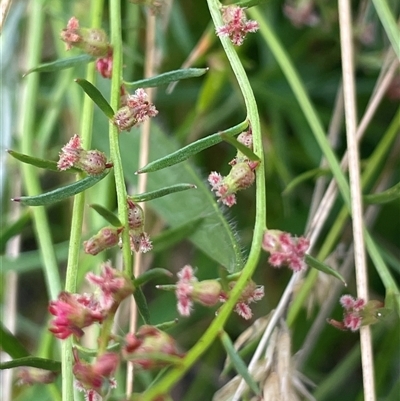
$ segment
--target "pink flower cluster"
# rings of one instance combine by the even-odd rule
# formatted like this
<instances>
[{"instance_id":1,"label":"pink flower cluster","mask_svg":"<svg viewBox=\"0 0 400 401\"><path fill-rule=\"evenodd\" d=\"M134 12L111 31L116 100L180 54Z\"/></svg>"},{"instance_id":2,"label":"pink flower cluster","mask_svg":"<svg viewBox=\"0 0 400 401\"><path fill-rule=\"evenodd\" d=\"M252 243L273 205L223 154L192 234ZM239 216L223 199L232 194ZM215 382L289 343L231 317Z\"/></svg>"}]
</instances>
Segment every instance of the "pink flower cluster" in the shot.
<instances>
[{"instance_id":1,"label":"pink flower cluster","mask_svg":"<svg viewBox=\"0 0 400 401\"><path fill-rule=\"evenodd\" d=\"M108 261L101 266L103 270L100 276L97 276L92 273L88 273L87 278L88 281L98 286L100 290L100 300L96 299L94 295L84 294L73 294L66 292L60 293L57 300L50 302L48 310L55 318L51 323L50 331L59 339L64 339L72 335L78 337L82 337L84 333L82 329L91 325L96 322L101 324L110 311L114 312L123 299L133 293L133 286L131 280L121 272L112 268Z\"/></svg>"},{"instance_id":2,"label":"pink flower cluster","mask_svg":"<svg viewBox=\"0 0 400 401\"><path fill-rule=\"evenodd\" d=\"M155 107L152 103L148 101L148 96L143 88L138 88L133 95L127 95L125 99L125 103L115 114L113 119L114 123L121 131L125 130L129 131L133 127L138 125L148 118L155 117L158 113Z\"/></svg>"},{"instance_id":3,"label":"pink flower cluster","mask_svg":"<svg viewBox=\"0 0 400 401\"><path fill-rule=\"evenodd\" d=\"M218 36L223 36L228 37L234 45L238 46L242 45L245 37L247 33L251 33L256 32L259 28L258 22L251 20L247 20L247 18L244 9L238 6L228 6L222 8L222 17L225 25L217 28L216 32Z\"/></svg>"},{"instance_id":4,"label":"pink flower cluster","mask_svg":"<svg viewBox=\"0 0 400 401\"><path fill-rule=\"evenodd\" d=\"M219 173L214 171L209 174L208 180L211 186L211 190L218 196L220 201L228 207L232 207L236 202L236 192L250 187L254 183L255 177L254 171L258 166L259 163L250 160L238 150L238 152L234 159L229 163L231 166L231 171L225 178ZM253 145L251 128L247 131L242 133L238 136L238 141L251 149Z\"/></svg>"},{"instance_id":5,"label":"pink flower cluster","mask_svg":"<svg viewBox=\"0 0 400 401\"><path fill-rule=\"evenodd\" d=\"M303 271L306 267L305 258L306 252L309 247L309 240L304 237L293 237L288 233L277 230L268 230L264 233L262 247L264 250L270 253L268 261L273 267L282 267L284 264L295 272Z\"/></svg>"},{"instance_id":6,"label":"pink flower cluster","mask_svg":"<svg viewBox=\"0 0 400 401\"><path fill-rule=\"evenodd\" d=\"M189 265L185 265L178 274L179 279L175 287L175 291L178 302L177 307L179 313L183 316L189 316L193 307L194 302L210 307L215 305L219 302L225 302L229 298L229 294L223 291L220 282L216 280L210 280L198 281L194 274L193 268ZM264 286L257 286L254 282L250 282L245 288L234 309L242 318L249 319L253 316L249 304L261 300L264 295ZM235 282L230 282L230 289L234 288ZM162 286L157 287L162 289Z\"/></svg>"},{"instance_id":7,"label":"pink flower cluster","mask_svg":"<svg viewBox=\"0 0 400 401\"><path fill-rule=\"evenodd\" d=\"M360 313L364 308L366 304L365 300L359 298L355 299L349 295L343 295L340 299L340 303L344 309L344 314L343 323L346 328L352 330L350 331L355 331L359 329L361 325L362 321L362 316L361 318Z\"/></svg>"},{"instance_id":8,"label":"pink flower cluster","mask_svg":"<svg viewBox=\"0 0 400 401\"><path fill-rule=\"evenodd\" d=\"M87 151L82 148L80 136L74 135L66 145L61 150L59 154L59 160L57 164L58 169L62 171L75 167L85 172L90 175L97 175L102 173L107 168L112 167L112 164L107 162L106 154L97 150L91 150Z\"/></svg>"}]
</instances>

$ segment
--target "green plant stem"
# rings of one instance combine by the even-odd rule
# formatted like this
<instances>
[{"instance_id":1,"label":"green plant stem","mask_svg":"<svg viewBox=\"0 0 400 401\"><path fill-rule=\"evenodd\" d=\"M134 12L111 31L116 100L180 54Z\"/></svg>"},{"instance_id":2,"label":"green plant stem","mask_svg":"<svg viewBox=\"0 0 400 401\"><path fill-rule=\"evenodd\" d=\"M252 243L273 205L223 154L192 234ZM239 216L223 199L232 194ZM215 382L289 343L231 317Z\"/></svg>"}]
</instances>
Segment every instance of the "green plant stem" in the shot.
<instances>
[{"instance_id":1,"label":"green plant stem","mask_svg":"<svg viewBox=\"0 0 400 401\"><path fill-rule=\"evenodd\" d=\"M155 385L142 395L141 401L150 401L155 399L159 395L166 394L171 388L211 345L224 325L230 315L233 308L243 291L246 285L251 278L257 265L261 249L262 236L266 226L266 210L265 191L264 160L260 124L257 107L253 93L245 71L235 50L229 39L221 37L221 42L237 80L244 99L248 116L252 129L253 134L254 152L261 159L261 165L256 171L256 218L253 239L250 252L248 259L236 284L232 291L228 300L222 307L217 316L204 334L186 355L180 366L174 369ZM220 3L216 0L207 0L210 12L215 26L222 26L223 23L220 12Z\"/></svg>"},{"instance_id":2,"label":"green plant stem","mask_svg":"<svg viewBox=\"0 0 400 401\"><path fill-rule=\"evenodd\" d=\"M111 37L111 43L113 47L113 67L110 104L113 110L118 110L120 101L120 89L122 78L122 48L121 25L121 2L118 0L110 0L110 15ZM121 222L124 227L128 227L127 202L127 195L121 157L119 147L119 132L116 126L110 120L109 130L110 152L111 159L113 163L118 206L118 215ZM122 231L122 238L123 244L122 248L123 252L123 269L128 275L132 275L131 268L132 262L129 238L129 230Z\"/></svg>"},{"instance_id":3,"label":"green plant stem","mask_svg":"<svg viewBox=\"0 0 400 401\"><path fill-rule=\"evenodd\" d=\"M65 287L65 291L75 294L77 287L77 283L79 256L81 245L81 237L83 220L85 197L85 191L75 196L73 206L71 228ZM62 388L63 401L73 401L74 398L72 364L73 366L72 342L72 338L70 337L62 341L62 371L63 375ZM81 136L83 148L90 149L92 134L93 115L94 105L89 97L84 96L83 109L81 128ZM92 1L91 18L91 25L93 28L100 27L102 17L103 1ZM95 80L95 65L92 63L87 66L86 80L93 83ZM82 174L78 174L78 179L83 178Z\"/></svg>"},{"instance_id":4,"label":"green plant stem","mask_svg":"<svg viewBox=\"0 0 400 401\"><path fill-rule=\"evenodd\" d=\"M44 268L44 272L48 293L50 298L55 299L61 290L61 283L58 269L58 265L53 246L53 242L48 221L44 207L38 207L31 210L33 218L36 235ZM34 128L39 80L39 74L32 74L26 78L26 85L24 94L20 104L24 106L21 112L21 131L23 135L21 143L21 152L27 154L34 154L33 146L35 129ZM32 67L39 64L43 40L43 30L44 22L43 7L44 1L35 1L30 6L27 51L27 62L28 66ZM36 168L34 166L23 164L22 168L24 183L27 193L31 196L39 194L41 190Z\"/></svg>"}]
</instances>

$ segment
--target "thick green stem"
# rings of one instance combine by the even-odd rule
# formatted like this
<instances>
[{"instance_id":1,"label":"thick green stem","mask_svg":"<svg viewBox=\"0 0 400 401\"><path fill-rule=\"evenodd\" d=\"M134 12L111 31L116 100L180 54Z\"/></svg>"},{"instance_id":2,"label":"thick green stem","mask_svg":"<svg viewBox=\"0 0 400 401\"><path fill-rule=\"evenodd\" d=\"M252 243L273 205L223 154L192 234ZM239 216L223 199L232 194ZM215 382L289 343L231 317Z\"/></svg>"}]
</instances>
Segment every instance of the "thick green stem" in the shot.
<instances>
[{"instance_id":1,"label":"thick green stem","mask_svg":"<svg viewBox=\"0 0 400 401\"><path fill-rule=\"evenodd\" d=\"M260 157L261 161L260 166L256 172L256 217L253 240L248 260L243 269L241 275L232 291L228 300L221 309L218 315L201 338L191 350L187 353L180 366L174 369L160 381L157 385L150 389L142 395L141 401L149 401L155 399L157 396L168 393L171 388L212 344L230 315L233 308L253 274L257 265L261 249L262 236L266 226L265 176L264 175L264 160L260 124L257 107L253 93L245 71L235 50L229 39L221 37L221 42L237 80L244 99L249 120L252 128L254 148L255 154ZM220 10L221 4L216 0L207 0L211 15L215 26L222 26L223 22L221 17Z\"/></svg>"}]
</instances>

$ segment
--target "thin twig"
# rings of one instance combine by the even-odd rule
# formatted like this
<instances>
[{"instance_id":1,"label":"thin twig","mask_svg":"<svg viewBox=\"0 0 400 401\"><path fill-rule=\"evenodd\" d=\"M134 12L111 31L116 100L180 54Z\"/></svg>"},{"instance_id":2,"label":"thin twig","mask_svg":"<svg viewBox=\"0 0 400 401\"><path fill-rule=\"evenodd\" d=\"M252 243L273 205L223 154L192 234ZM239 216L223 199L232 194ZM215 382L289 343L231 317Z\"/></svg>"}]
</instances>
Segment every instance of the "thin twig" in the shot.
<instances>
[{"instance_id":1,"label":"thin twig","mask_svg":"<svg viewBox=\"0 0 400 401\"><path fill-rule=\"evenodd\" d=\"M357 127L356 114L354 73L353 54L352 29L350 3L346 0L339 0L339 17L342 63L342 68L344 95L346 128L347 146L349 157L349 171L351 200L352 220L354 244L357 288L357 296L367 301L368 299L366 255L364 244L361 189L360 178L359 156L356 132ZM371 332L369 326L360 327L361 354L363 375L364 393L364 399L368 401L375 401L374 371Z\"/></svg>"}]
</instances>

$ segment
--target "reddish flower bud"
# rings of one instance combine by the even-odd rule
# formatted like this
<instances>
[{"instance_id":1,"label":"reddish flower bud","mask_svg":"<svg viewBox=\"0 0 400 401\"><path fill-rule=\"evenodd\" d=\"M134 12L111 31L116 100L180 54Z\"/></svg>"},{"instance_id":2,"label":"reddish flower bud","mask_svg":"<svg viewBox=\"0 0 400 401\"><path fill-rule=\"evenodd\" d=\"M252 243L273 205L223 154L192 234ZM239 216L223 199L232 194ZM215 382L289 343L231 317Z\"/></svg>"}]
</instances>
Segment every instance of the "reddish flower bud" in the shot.
<instances>
[{"instance_id":1,"label":"reddish flower bud","mask_svg":"<svg viewBox=\"0 0 400 401\"><path fill-rule=\"evenodd\" d=\"M131 361L137 366L143 369L149 369L162 367L169 364L168 357L171 356L182 357L182 354L178 350L177 346L174 339L166 333L152 326L146 325L140 327L136 335L128 333L125 339L125 346L122 351L124 359Z\"/></svg>"},{"instance_id":2,"label":"reddish flower bud","mask_svg":"<svg viewBox=\"0 0 400 401\"><path fill-rule=\"evenodd\" d=\"M61 34L61 38L66 44L66 49L69 50L73 47L79 48L91 56L98 57L106 56L109 52L111 47L108 41L106 33L101 29L97 29L79 28L79 22L74 16L68 21L67 28L62 30Z\"/></svg>"},{"instance_id":3,"label":"reddish flower bud","mask_svg":"<svg viewBox=\"0 0 400 401\"><path fill-rule=\"evenodd\" d=\"M134 202L130 199L127 200L128 208L128 223L130 230L129 230L131 250L136 252L140 252L145 253L152 249L152 244L148 235L144 230L145 223L143 210L138 204Z\"/></svg>"},{"instance_id":4,"label":"reddish flower bud","mask_svg":"<svg viewBox=\"0 0 400 401\"><path fill-rule=\"evenodd\" d=\"M217 280L205 280L193 284L191 293L191 297L193 301L201 304L205 306L213 306L220 301L221 285Z\"/></svg>"},{"instance_id":5,"label":"reddish flower bud","mask_svg":"<svg viewBox=\"0 0 400 401\"><path fill-rule=\"evenodd\" d=\"M126 104L118 110L115 114L113 119L114 123L121 131L125 130L129 131L132 127L138 125L148 118L156 116L158 112L153 104L148 101L146 92L141 88L140 88L135 91L135 94L127 96L126 100Z\"/></svg>"},{"instance_id":6,"label":"reddish flower bud","mask_svg":"<svg viewBox=\"0 0 400 401\"><path fill-rule=\"evenodd\" d=\"M56 301L51 301L48 308L49 312L55 316L55 318L51 323L50 331L58 338L64 339L73 334L78 337L81 337L84 333L82 328L89 326L95 322L102 322L104 317L103 312L98 301L95 300L92 296L76 294L72 294L67 292L61 292Z\"/></svg>"},{"instance_id":7,"label":"reddish flower bud","mask_svg":"<svg viewBox=\"0 0 400 401\"><path fill-rule=\"evenodd\" d=\"M247 33L252 32L256 32L259 28L258 22L251 20L247 20L244 9L238 6L228 6L222 8L222 18L225 24L225 25L216 29L216 32L218 36L228 37L234 45L238 46L242 45L245 37Z\"/></svg>"},{"instance_id":8,"label":"reddish flower bud","mask_svg":"<svg viewBox=\"0 0 400 401\"><path fill-rule=\"evenodd\" d=\"M48 384L54 382L58 374L52 371L41 369L33 367L20 367L17 371L17 385Z\"/></svg>"},{"instance_id":9,"label":"reddish flower bud","mask_svg":"<svg viewBox=\"0 0 400 401\"><path fill-rule=\"evenodd\" d=\"M127 200L128 208L128 224L130 229L143 229L144 227L144 214L143 210L138 204L134 202L130 199Z\"/></svg>"},{"instance_id":10,"label":"reddish flower bud","mask_svg":"<svg viewBox=\"0 0 400 401\"><path fill-rule=\"evenodd\" d=\"M83 243L85 253L93 255L97 255L100 252L106 249L113 247L119 243L119 234L122 232L123 228L108 227L104 227L95 235L88 240Z\"/></svg>"},{"instance_id":11,"label":"reddish flower bud","mask_svg":"<svg viewBox=\"0 0 400 401\"><path fill-rule=\"evenodd\" d=\"M103 77L109 79L112 77L112 71L113 61L112 50L110 50L106 57L98 58L96 61L96 69L102 76Z\"/></svg>"},{"instance_id":12,"label":"reddish flower bud","mask_svg":"<svg viewBox=\"0 0 400 401\"><path fill-rule=\"evenodd\" d=\"M101 290L100 305L104 310L108 310L113 307L115 308L120 304L122 300L133 293L134 289L131 279L125 273L112 268L112 267L109 261L102 264L102 273L98 276L90 272L86 275L86 279L91 283L98 286Z\"/></svg>"}]
</instances>

